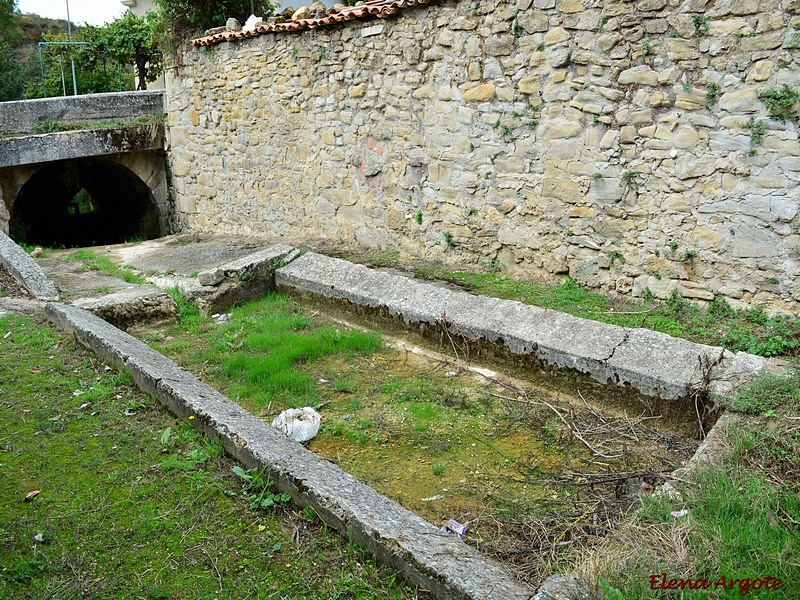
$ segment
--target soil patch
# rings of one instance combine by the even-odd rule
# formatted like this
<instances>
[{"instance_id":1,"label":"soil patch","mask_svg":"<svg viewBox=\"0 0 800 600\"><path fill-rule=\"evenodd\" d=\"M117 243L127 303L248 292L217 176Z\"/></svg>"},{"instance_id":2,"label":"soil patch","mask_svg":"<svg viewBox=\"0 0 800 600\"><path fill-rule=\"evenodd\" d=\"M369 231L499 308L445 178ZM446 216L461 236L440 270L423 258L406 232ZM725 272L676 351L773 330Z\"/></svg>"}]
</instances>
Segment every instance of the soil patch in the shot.
<instances>
[{"instance_id":1,"label":"soil patch","mask_svg":"<svg viewBox=\"0 0 800 600\"><path fill-rule=\"evenodd\" d=\"M9 273L5 266L0 263L0 296L10 297L15 298L32 299L32 295Z\"/></svg>"}]
</instances>

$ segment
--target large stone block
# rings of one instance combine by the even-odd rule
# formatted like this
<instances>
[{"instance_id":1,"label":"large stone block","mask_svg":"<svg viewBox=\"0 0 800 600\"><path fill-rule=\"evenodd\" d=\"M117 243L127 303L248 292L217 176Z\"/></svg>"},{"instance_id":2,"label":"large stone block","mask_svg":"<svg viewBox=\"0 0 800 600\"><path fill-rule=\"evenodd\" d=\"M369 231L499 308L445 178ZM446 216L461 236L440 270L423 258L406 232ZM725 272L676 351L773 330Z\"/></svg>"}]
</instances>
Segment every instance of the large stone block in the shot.
<instances>
[{"instance_id":1,"label":"large stone block","mask_svg":"<svg viewBox=\"0 0 800 600\"><path fill-rule=\"evenodd\" d=\"M494 96L495 90L495 86L490 83L486 83L471 88L464 91L463 94L464 100L471 102L485 102L489 100Z\"/></svg>"},{"instance_id":2,"label":"large stone block","mask_svg":"<svg viewBox=\"0 0 800 600\"><path fill-rule=\"evenodd\" d=\"M619 76L618 81L621 85L634 84L650 86L658 86L658 74L649 67L644 65L635 67L622 71Z\"/></svg>"}]
</instances>

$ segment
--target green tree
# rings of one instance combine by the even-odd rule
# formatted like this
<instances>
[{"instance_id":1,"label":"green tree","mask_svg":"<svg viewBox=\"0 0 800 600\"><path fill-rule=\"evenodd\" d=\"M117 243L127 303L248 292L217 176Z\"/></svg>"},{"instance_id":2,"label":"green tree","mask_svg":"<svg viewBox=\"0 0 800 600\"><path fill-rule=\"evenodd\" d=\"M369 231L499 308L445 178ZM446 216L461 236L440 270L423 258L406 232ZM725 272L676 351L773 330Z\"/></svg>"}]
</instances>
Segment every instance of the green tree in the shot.
<instances>
[{"instance_id":1,"label":"green tree","mask_svg":"<svg viewBox=\"0 0 800 600\"><path fill-rule=\"evenodd\" d=\"M146 82L154 80L161 71L163 62L161 53L158 49L155 36L156 28L159 18L155 12L149 11L143 18L136 17L132 12L127 11L124 16L102 27L90 29L87 33L87 39L92 45L95 57L100 56L108 56L124 64L135 64L139 90L146 90Z\"/></svg>"},{"instance_id":2,"label":"green tree","mask_svg":"<svg viewBox=\"0 0 800 600\"><path fill-rule=\"evenodd\" d=\"M22 39L22 30L19 24L19 15L16 10L17 6L17 0L0 0L0 75L0 101L21 99L25 85L22 69L14 48Z\"/></svg>"},{"instance_id":3,"label":"green tree","mask_svg":"<svg viewBox=\"0 0 800 600\"><path fill-rule=\"evenodd\" d=\"M17 6L17 0L0 0L0 39L7 44L12 44L18 41L22 34L18 21L19 16L16 10Z\"/></svg>"},{"instance_id":4,"label":"green tree","mask_svg":"<svg viewBox=\"0 0 800 600\"><path fill-rule=\"evenodd\" d=\"M169 38L170 34L179 40L202 32L207 29L225 25L227 19L233 17L243 23L252 12L263 18L272 15L276 5L269 0L154 0L160 8L164 17L164 26Z\"/></svg>"},{"instance_id":5,"label":"green tree","mask_svg":"<svg viewBox=\"0 0 800 600\"><path fill-rule=\"evenodd\" d=\"M18 61L14 56L9 46L0 42L0 74L0 101L17 100L22 98L25 87L25 80L22 67Z\"/></svg>"}]
</instances>

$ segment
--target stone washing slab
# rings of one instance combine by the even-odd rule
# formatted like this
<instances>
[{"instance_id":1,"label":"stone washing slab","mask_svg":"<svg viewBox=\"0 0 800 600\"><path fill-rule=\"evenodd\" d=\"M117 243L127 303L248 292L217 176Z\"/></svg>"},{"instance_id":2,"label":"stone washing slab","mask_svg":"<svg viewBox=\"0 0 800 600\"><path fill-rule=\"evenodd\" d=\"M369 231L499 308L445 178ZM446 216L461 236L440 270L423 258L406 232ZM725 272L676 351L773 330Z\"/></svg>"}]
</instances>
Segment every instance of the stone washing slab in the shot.
<instances>
[{"instance_id":1,"label":"stone washing slab","mask_svg":"<svg viewBox=\"0 0 800 600\"><path fill-rule=\"evenodd\" d=\"M54 284L49 279L35 260L0 229L0 261L17 281L36 298L43 300L57 300L59 296Z\"/></svg>"},{"instance_id":2,"label":"stone washing slab","mask_svg":"<svg viewBox=\"0 0 800 600\"><path fill-rule=\"evenodd\" d=\"M238 258L219 267L200 272L197 277L199 286L192 290L192 296L195 300L201 313L207 315L225 311L234 304L261 297L268 291L274 289L274 280L273 273L276 268L289 262L300 252L293 247L283 244L278 244Z\"/></svg>"},{"instance_id":3,"label":"stone washing slab","mask_svg":"<svg viewBox=\"0 0 800 600\"><path fill-rule=\"evenodd\" d=\"M107 362L130 373L141 388L152 394L181 418L195 417L189 422L205 433L219 438L227 452L249 468L266 468L281 490L288 492L299 505L310 505L325 522L369 548L378 558L396 570L410 583L428 589L439 599L523 600L533 597L534 591L520 583L500 565L486 558L472 548L386 497L284 435L180 368L172 361L96 316L80 308L57 303L47 303L44 313L51 323L73 335Z\"/></svg>"},{"instance_id":4,"label":"stone washing slab","mask_svg":"<svg viewBox=\"0 0 800 600\"><path fill-rule=\"evenodd\" d=\"M292 256L296 251L294 247L283 244L266 248L231 261L219 267L202 271L196 276L201 286L215 286L221 284L224 279L232 277L240 278L244 273L253 274L261 271L273 269L276 263L281 260L290 261Z\"/></svg>"},{"instance_id":5,"label":"stone washing slab","mask_svg":"<svg viewBox=\"0 0 800 600\"><path fill-rule=\"evenodd\" d=\"M425 323L437 327L446 326L451 334L477 340L484 339L505 347L514 355L530 355L545 364L581 372L599 382L631 387L643 395L670 400L684 399L703 382L703 364L711 365L710 392L724 393L747 380L767 365L766 359L742 353L734 354L717 347L698 344L649 330L627 328L606 324L508 300L485 297L438 287L401 276L374 270L342 260L308 252L275 272L276 284L280 289L300 291L383 311L400 318L409 326Z\"/></svg>"}]
</instances>

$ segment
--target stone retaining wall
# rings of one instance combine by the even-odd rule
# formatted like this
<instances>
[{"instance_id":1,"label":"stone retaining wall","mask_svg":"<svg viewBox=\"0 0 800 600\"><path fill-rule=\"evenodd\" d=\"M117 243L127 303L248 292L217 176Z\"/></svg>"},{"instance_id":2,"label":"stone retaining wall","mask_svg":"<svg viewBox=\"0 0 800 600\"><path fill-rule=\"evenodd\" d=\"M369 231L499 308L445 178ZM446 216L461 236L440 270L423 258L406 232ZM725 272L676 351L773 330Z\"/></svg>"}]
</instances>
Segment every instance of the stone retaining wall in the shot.
<instances>
[{"instance_id":1,"label":"stone retaining wall","mask_svg":"<svg viewBox=\"0 0 800 600\"><path fill-rule=\"evenodd\" d=\"M772 118L759 96L766 88L799 90L797 17L786 0L722 0L710 4L693 0L586 1L582 0L455 1L402 10L398 17L294 34L270 34L185 52L182 66L168 77L168 112L174 192L178 222L183 228L231 233L325 238L457 265L478 265L555 282L568 275L588 287L638 296L668 297L674 289L685 298L707 301L720 294L738 306L747 304L800 313L800 245L800 149L794 117L784 124Z\"/></svg>"}]
</instances>

